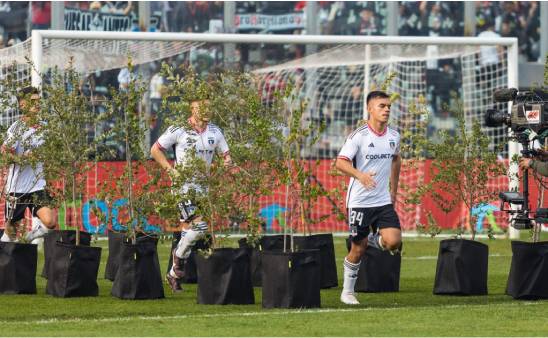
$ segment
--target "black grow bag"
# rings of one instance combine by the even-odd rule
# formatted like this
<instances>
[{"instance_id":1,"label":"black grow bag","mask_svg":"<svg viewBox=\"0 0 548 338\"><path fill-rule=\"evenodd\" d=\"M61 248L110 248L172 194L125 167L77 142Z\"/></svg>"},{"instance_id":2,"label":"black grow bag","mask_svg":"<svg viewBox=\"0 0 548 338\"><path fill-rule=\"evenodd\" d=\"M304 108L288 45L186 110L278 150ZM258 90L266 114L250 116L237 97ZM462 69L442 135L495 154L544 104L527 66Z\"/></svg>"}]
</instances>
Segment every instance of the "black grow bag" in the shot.
<instances>
[{"instance_id":1,"label":"black grow bag","mask_svg":"<svg viewBox=\"0 0 548 338\"><path fill-rule=\"evenodd\" d=\"M184 271L184 275L181 279L181 283L190 284L197 283L198 277L197 279L196 257L198 250L206 250L211 244L212 238L208 235L206 235L206 238L201 239L196 242L191 248L191 252L188 258L180 261L180 268ZM172 252L176 248L181 236L181 232L174 232L173 235L171 248L168 262L167 271L168 273L170 271L173 263L173 259Z\"/></svg>"},{"instance_id":2,"label":"black grow bag","mask_svg":"<svg viewBox=\"0 0 548 338\"><path fill-rule=\"evenodd\" d=\"M151 237L140 237L135 245L127 241L123 241L118 258L118 267L111 292L112 296L123 299L153 299L164 298L164 291L157 250L157 238Z\"/></svg>"},{"instance_id":3,"label":"black grow bag","mask_svg":"<svg viewBox=\"0 0 548 338\"><path fill-rule=\"evenodd\" d=\"M37 245L11 242L0 242L0 293L5 294L36 294L37 251Z\"/></svg>"},{"instance_id":4,"label":"black grow bag","mask_svg":"<svg viewBox=\"0 0 548 338\"><path fill-rule=\"evenodd\" d=\"M306 236L294 236L295 247L297 251L299 250L318 249L320 252L320 285L322 289L334 287L338 286L337 270L333 240L333 235L330 233L326 233L322 234L318 234Z\"/></svg>"},{"instance_id":5,"label":"black grow bag","mask_svg":"<svg viewBox=\"0 0 548 338\"><path fill-rule=\"evenodd\" d=\"M215 249L211 255L207 258L198 254L196 257L196 262L198 277L197 302L200 304L215 304L219 305L230 304L253 304L255 303L250 271L250 264L249 251L244 248L235 249L233 248L222 248L220 249Z\"/></svg>"},{"instance_id":6,"label":"black grow bag","mask_svg":"<svg viewBox=\"0 0 548 338\"><path fill-rule=\"evenodd\" d=\"M249 250L250 254L250 271L253 285L258 287L262 286L262 270L261 251L273 251L278 250L282 251L284 244L284 235L267 235L269 236L264 236L259 239L258 247L253 247L248 244L246 238L243 238L238 241L241 248L245 248ZM287 239L286 244L288 248L290 245L290 237L286 235Z\"/></svg>"},{"instance_id":7,"label":"black grow bag","mask_svg":"<svg viewBox=\"0 0 548 338\"><path fill-rule=\"evenodd\" d=\"M358 274L358 278L355 285L355 292L399 292L401 265L401 253L393 255L388 251L384 251L368 246L364 255L361 260L360 267ZM350 251L350 239L347 239L346 242L348 251Z\"/></svg>"},{"instance_id":8,"label":"black grow bag","mask_svg":"<svg viewBox=\"0 0 548 338\"><path fill-rule=\"evenodd\" d=\"M516 299L548 299L548 242L539 242L535 243L518 241L511 241L512 253L512 260L507 285L506 293Z\"/></svg>"},{"instance_id":9,"label":"black grow bag","mask_svg":"<svg viewBox=\"0 0 548 338\"><path fill-rule=\"evenodd\" d=\"M433 293L439 295L487 295L488 258L489 253L487 245L476 241L461 239L448 239L440 241L434 288Z\"/></svg>"},{"instance_id":10,"label":"black grow bag","mask_svg":"<svg viewBox=\"0 0 548 338\"><path fill-rule=\"evenodd\" d=\"M57 249L56 244L58 241L63 243L72 244L76 244L76 230L50 230L44 237L44 242L43 246L44 252L44 265L42 271L41 276L47 279L49 275L49 270L50 268L51 258L56 254L53 252ZM91 241L91 235L86 232L80 231L80 245L85 246L89 246Z\"/></svg>"},{"instance_id":11,"label":"black grow bag","mask_svg":"<svg viewBox=\"0 0 548 338\"><path fill-rule=\"evenodd\" d=\"M99 268L102 248L70 244L61 242L57 242L56 247L51 258L49 268L49 276L46 288L46 293L58 297L81 297L98 296L99 291L97 281L97 276Z\"/></svg>"},{"instance_id":12,"label":"black grow bag","mask_svg":"<svg viewBox=\"0 0 548 338\"><path fill-rule=\"evenodd\" d=\"M118 268L118 261L119 255L121 251L122 245L126 237L126 233L109 230L108 233L108 256L106 265L105 269L104 278L111 281L114 281Z\"/></svg>"},{"instance_id":13,"label":"black grow bag","mask_svg":"<svg viewBox=\"0 0 548 338\"><path fill-rule=\"evenodd\" d=\"M263 283L262 304L263 308L317 308L321 306L320 291L320 253L318 249L292 252L268 251L262 251Z\"/></svg>"}]
</instances>

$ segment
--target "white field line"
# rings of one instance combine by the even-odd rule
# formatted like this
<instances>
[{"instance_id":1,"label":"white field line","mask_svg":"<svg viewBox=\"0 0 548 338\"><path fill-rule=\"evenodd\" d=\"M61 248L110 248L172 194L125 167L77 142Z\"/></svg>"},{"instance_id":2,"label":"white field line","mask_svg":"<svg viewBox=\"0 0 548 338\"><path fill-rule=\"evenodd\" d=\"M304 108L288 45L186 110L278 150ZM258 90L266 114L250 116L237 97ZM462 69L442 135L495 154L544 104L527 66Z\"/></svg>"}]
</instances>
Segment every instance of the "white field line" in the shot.
<instances>
[{"instance_id":1,"label":"white field line","mask_svg":"<svg viewBox=\"0 0 548 338\"><path fill-rule=\"evenodd\" d=\"M404 252L404 256L403 254L402 259L407 260L437 260L438 258L437 254L436 256L405 256L405 250ZM512 255L510 254L490 254L489 257L512 257Z\"/></svg>"},{"instance_id":2,"label":"white field line","mask_svg":"<svg viewBox=\"0 0 548 338\"><path fill-rule=\"evenodd\" d=\"M436 240L436 238L441 239L452 238L456 236L455 234L441 234L437 235L432 239L430 235L417 233L416 231L403 231L401 236L407 239L427 239ZM333 232L332 235L336 238L347 238L350 234L347 232ZM241 238L246 237L246 234L228 234L228 238ZM506 239L508 238L506 234L497 234L493 236L496 239ZM97 238L98 241L105 241L109 238L105 235L99 235ZM485 234L477 234L476 237L478 239L488 239L488 236ZM465 239L470 239L472 236L467 234L461 237ZM294 235L299 236L303 236L303 233L294 233ZM313 234L322 234L320 232ZM270 234L266 234L267 237Z\"/></svg>"},{"instance_id":3,"label":"white field line","mask_svg":"<svg viewBox=\"0 0 548 338\"><path fill-rule=\"evenodd\" d=\"M105 323L136 320L149 321L171 320L194 319L228 318L235 317L250 317L277 316L307 314L341 313L358 312L385 311L400 311L406 309L420 310L435 309L466 309L487 307L491 305L498 305L499 303L491 304L477 304L471 305L469 304L432 306L412 307L414 306L400 307L372 308L344 308L322 309L301 309L281 311L277 311L267 310L259 312L244 312L240 313L236 312L225 313L207 314L176 315L162 316L133 316L100 318L79 318L81 317L59 319L55 318L39 320L21 321L0 321L0 325L34 325L57 324L84 323ZM545 302L525 302L517 301L513 303L507 303L503 305L512 307L523 306L545 305Z\"/></svg>"}]
</instances>

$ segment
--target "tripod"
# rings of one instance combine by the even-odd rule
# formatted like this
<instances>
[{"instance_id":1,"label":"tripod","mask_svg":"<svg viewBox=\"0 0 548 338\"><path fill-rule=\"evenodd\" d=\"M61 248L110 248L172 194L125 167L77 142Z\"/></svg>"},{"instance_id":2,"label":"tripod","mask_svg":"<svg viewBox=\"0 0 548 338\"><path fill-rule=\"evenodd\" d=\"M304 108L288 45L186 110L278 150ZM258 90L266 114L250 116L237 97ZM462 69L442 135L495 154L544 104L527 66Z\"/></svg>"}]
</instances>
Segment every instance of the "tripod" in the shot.
<instances>
[{"instance_id":1,"label":"tripod","mask_svg":"<svg viewBox=\"0 0 548 338\"><path fill-rule=\"evenodd\" d=\"M523 189L523 193L515 192L503 192L499 193L499 197L501 200L501 211L507 212L511 215L515 215L511 222L511 226L519 230L533 228L534 224L529 216L530 211L529 204L529 169L523 169L522 179ZM521 144L523 148L521 152L525 158L532 158L535 152L529 148L529 139L528 134L524 132L521 132L516 135L517 141ZM504 209L504 203L519 205L521 205L521 208L517 210L510 209Z\"/></svg>"}]
</instances>

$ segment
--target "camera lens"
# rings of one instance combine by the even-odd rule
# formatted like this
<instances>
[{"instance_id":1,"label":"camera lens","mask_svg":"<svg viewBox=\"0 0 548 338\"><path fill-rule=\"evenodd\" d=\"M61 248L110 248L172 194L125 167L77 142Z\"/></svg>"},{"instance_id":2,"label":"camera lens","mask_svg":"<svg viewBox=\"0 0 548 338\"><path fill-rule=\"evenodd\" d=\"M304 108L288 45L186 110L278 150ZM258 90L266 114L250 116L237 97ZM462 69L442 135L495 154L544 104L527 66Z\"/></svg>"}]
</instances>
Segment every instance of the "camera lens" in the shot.
<instances>
[{"instance_id":1,"label":"camera lens","mask_svg":"<svg viewBox=\"0 0 548 338\"><path fill-rule=\"evenodd\" d=\"M507 114L503 113L500 112L494 109L488 109L485 114L484 119L486 126L491 127L499 127L503 125L504 123L508 124L508 118Z\"/></svg>"}]
</instances>

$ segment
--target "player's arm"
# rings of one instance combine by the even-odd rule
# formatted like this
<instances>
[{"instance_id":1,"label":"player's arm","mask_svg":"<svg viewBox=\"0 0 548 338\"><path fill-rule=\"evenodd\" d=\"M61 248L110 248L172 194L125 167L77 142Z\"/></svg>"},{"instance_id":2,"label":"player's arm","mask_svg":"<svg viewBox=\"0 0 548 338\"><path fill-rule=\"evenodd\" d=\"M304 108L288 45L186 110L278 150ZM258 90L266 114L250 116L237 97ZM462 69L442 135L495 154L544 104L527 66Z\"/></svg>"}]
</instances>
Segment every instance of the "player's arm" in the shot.
<instances>
[{"instance_id":1,"label":"player's arm","mask_svg":"<svg viewBox=\"0 0 548 338\"><path fill-rule=\"evenodd\" d=\"M373 172L362 172L356 169L353 165L349 158L339 155L336 161L336 168L344 174L348 176L352 177L358 180L365 188L370 189L374 188L377 185L373 178L376 174Z\"/></svg>"},{"instance_id":2,"label":"player's arm","mask_svg":"<svg viewBox=\"0 0 548 338\"><path fill-rule=\"evenodd\" d=\"M8 129L6 136L7 136L3 143L3 144L0 145L0 153L4 156L8 156L12 158L16 155L17 141L14 140L14 136L12 131L11 131L13 126Z\"/></svg>"},{"instance_id":3,"label":"player's arm","mask_svg":"<svg viewBox=\"0 0 548 338\"><path fill-rule=\"evenodd\" d=\"M168 160L165 154L166 149L168 149L177 143L178 134L177 133L178 127L170 126L158 139L151 148L150 152L153 159L164 169L170 173L173 173L174 169Z\"/></svg>"},{"instance_id":4,"label":"player's arm","mask_svg":"<svg viewBox=\"0 0 548 338\"><path fill-rule=\"evenodd\" d=\"M376 183L373 178L376 174L373 172L362 172L353 166L352 159L357 155L360 148L361 147L359 137L355 135L348 138L340 151L336 161L335 166L339 171L348 176L352 177L356 179L367 189L371 189L375 187Z\"/></svg>"},{"instance_id":5,"label":"player's arm","mask_svg":"<svg viewBox=\"0 0 548 338\"><path fill-rule=\"evenodd\" d=\"M234 165L231 158L229 148L225 138L223 134L221 134L217 147L217 149L223 158L223 160L224 166L229 168L233 166Z\"/></svg>"},{"instance_id":6,"label":"player's arm","mask_svg":"<svg viewBox=\"0 0 548 338\"><path fill-rule=\"evenodd\" d=\"M394 154L392 160L391 166L390 185L390 193L393 205L394 203L395 205L399 182L399 178L401 167L402 159L401 161L401 156L398 154Z\"/></svg>"},{"instance_id":7,"label":"player's arm","mask_svg":"<svg viewBox=\"0 0 548 338\"><path fill-rule=\"evenodd\" d=\"M171 165L167 159L166 155L165 157L164 149L156 142L151 148L150 152L153 159L164 169L168 171L172 169Z\"/></svg>"}]
</instances>

